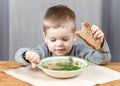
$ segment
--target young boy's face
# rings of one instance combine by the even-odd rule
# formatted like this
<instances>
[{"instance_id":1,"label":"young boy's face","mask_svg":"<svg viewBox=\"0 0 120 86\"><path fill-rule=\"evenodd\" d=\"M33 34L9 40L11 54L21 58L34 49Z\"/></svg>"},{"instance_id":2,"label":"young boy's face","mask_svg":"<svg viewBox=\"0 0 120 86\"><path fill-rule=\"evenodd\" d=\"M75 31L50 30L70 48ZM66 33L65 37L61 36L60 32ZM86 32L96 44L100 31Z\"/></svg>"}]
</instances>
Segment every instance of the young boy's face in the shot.
<instances>
[{"instance_id":1,"label":"young boy's face","mask_svg":"<svg viewBox=\"0 0 120 86\"><path fill-rule=\"evenodd\" d=\"M60 27L55 29L53 28L51 28L47 29L46 34L44 34L45 41L47 42L48 47L51 52L58 56L62 56L66 54L71 50L73 42L74 42L76 38L74 34L71 29Z\"/></svg>"}]
</instances>

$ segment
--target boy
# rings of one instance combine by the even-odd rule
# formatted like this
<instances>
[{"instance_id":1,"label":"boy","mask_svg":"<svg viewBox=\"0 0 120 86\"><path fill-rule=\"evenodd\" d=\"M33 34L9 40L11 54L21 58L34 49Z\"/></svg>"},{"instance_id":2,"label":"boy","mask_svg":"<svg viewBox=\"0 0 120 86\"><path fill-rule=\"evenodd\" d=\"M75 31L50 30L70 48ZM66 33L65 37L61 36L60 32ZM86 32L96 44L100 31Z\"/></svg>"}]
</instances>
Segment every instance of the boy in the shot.
<instances>
[{"instance_id":1,"label":"boy","mask_svg":"<svg viewBox=\"0 0 120 86\"><path fill-rule=\"evenodd\" d=\"M92 26L91 30L95 38L97 38L101 39L102 46L101 47L99 50L94 50L88 46L87 46L84 44L74 44L74 43L76 40L75 32L76 30L76 18L74 12L69 8L65 6L61 5L57 5L57 6L50 7L47 11L44 17L44 30L43 34L45 41L42 45L36 48L32 49L26 48L22 48L17 51L15 57L16 61L17 61L22 65L27 65L30 63L32 63L32 67L35 68L35 64L39 62L40 59L50 56L70 56L68 55L73 56L81 57L96 64L106 64L110 62L111 58L111 56L109 48L104 38L104 35L102 31L95 25Z\"/></svg>"}]
</instances>

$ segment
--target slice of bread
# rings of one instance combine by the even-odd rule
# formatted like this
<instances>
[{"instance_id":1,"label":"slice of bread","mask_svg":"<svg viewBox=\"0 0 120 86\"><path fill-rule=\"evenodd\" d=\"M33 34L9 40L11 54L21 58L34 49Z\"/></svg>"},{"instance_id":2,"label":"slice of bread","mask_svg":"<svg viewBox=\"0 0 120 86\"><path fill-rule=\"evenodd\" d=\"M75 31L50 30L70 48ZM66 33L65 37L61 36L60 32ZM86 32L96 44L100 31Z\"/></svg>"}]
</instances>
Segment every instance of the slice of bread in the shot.
<instances>
[{"instance_id":1,"label":"slice of bread","mask_svg":"<svg viewBox=\"0 0 120 86\"><path fill-rule=\"evenodd\" d=\"M89 24L85 21L86 22L84 22L81 24L82 28L80 31L76 31L76 35L82 39L90 46L94 49L96 50L100 49L101 45L101 40L93 37L93 35L91 31L91 25Z\"/></svg>"}]
</instances>

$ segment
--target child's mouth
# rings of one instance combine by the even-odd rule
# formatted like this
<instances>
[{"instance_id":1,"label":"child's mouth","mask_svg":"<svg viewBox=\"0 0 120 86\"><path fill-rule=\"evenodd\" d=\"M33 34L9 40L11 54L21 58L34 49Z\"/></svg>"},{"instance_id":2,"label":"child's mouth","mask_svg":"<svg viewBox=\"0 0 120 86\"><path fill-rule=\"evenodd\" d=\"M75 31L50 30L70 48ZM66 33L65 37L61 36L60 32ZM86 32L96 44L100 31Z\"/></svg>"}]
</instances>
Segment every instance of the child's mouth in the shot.
<instances>
[{"instance_id":1,"label":"child's mouth","mask_svg":"<svg viewBox=\"0 0 120 86\"><path fill-rule=\"evenodd\" d=\"M55 51L59 53L61 53L65 51L65 49L56 49Z\"/></svg>"}]
</instances>

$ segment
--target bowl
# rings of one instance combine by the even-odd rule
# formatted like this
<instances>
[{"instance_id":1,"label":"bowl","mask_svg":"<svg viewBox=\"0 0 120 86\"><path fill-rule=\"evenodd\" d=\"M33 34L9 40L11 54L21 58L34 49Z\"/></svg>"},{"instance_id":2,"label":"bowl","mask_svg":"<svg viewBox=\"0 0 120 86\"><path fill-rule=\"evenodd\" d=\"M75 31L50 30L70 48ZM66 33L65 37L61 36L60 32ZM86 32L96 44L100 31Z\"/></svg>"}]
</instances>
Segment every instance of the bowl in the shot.
<instances>
[{"instance_id":1,"label":"bowl","mask_svg":"<svg viewBox=\"0 0 120 86\"><path fill-rule=\"evenodd\" d=\"M73 77L78 76L81 72L82 71L87 68L89 64L88 61L78 57L70 56L55 56L53 57L47 57L41 60L37 65L38 69L39 68L45 73L50 76L57 78L69 78ZM53 65L54 63L54 67Z\"/></svg>"}]
</instances>

